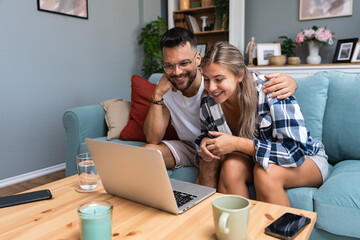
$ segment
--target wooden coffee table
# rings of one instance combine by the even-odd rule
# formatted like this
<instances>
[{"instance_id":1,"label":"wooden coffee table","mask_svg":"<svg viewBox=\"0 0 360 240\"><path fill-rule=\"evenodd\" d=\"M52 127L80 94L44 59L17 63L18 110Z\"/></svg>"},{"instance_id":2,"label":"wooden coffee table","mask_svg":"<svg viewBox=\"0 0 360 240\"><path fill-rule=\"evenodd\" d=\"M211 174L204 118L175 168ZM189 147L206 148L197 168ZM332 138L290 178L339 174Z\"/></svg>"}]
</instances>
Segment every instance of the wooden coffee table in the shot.
<instances>
[{"instance_id":1,"label":"wooden coffee table","mask_svg":"<svg viewBox=\"0 0 360 240\"><path fill-rule=\"evenodd\" d=\"M217 193L186 212L178 216L129 201L107 194L103 189L93 193L80 193L74 190L78 184L77 176L76 175L29 190L30 191L45 189L50 189L53 195L53 199L0 209L0 239L45 239L80 239L77 207L83 203L94 200L106 200L112 202L114 207L113 211L112 226L113 239L216 239L213 224L211 200L221 194ZM291 212L309 217L312 221L300 234L296 239L308 239L310 235L316 220L316 213L297 209L284 207L252 200L247 240L268 239L276 239L264 234L264 228L274 220L286 212Z\"/></svg>"}]
</instances>

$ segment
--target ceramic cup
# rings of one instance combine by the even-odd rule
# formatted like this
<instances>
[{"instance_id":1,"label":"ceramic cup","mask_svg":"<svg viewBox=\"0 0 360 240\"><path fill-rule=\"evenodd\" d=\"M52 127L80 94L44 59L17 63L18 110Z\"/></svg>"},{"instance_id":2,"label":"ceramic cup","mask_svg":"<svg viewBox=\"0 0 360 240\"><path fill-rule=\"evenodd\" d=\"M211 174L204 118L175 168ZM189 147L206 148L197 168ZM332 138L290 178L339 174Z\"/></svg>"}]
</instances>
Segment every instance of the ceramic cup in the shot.
<instances>
[{"instance_id":1,"label":"ceramic cup","mask_svg":"<svg viewBox=\"0 0 360 240\"><path fill-rule=\"evenodd\" d=\"M246 237L248 225L250 210L250 201L243 197L235 195L223 195L213 199L212 202L213 215L215 230L216 235L219 240L244 240Z\"/></svg>"}]
</instances>

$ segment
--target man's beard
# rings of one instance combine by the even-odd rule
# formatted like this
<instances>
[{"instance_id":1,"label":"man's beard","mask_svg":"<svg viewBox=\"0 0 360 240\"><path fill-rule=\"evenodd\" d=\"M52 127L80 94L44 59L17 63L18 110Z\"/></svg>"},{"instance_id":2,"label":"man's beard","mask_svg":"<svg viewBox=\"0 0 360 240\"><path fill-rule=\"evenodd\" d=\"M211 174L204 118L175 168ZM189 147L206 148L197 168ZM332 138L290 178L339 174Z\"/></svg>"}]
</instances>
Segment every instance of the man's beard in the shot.
<instances>
[{"instance_id":1,"label":"man's beard","mask_svg":"<svg viewBox=\"0 0 360 240\"><path fill-rule=\"evenodd\" d=\"M167 78L171 80L170 81L170 82L174 87L175 88L180 91L186 91L191 85L194 81L197 75L197 68L193 75L189 72L179 75L171 75ZM189 79L186 85L182 88L175 83L177 82L173 82L171 79L173 78L176 78L179 77L184 77Z\"/></svg>"}]
</instances>

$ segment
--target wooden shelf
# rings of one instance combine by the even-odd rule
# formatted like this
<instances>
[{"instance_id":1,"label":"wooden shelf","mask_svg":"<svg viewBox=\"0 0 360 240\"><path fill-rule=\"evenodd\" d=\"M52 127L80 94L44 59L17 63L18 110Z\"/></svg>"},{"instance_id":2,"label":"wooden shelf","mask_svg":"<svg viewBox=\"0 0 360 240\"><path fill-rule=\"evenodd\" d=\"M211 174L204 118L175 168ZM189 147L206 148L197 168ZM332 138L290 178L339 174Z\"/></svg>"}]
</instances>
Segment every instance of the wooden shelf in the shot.
<instances>
[{"instance_id":1,"label":"wooden shelf","mask_svg":"<svg viewBox=\"0 0 360 240\"><path fill-rule=\"evenodd\" d=\"M211 10L212 11L214 10L214 6L208 6L210 7L205 7L191 8L183 10L176 10L172 12L175 13L185 13L190 14L195 12L199 13L202 12L206 12Z\"/></svg>"},{"instance_id":2,"label":"wooden shelf","mask_svg":"<svg viewBox=\"0 0 360 240\"><path fill-rule=\"evenodd\" d=\"M191 8L183 10L175 10L173 11L173 15L177 15L176 17L178 21L179 19L179 15L188 15L189 15L195 18L198 26L200 26L199 27L201 31L202 22L201 17L203 16L207 16L206 24L208 25L211 24L215 24L215 6L208 6L210 7L205 7ZM193 32L196 37L199 44L206 44L208 50L215 42L222 41L229 41L229 30L214 30L210 31L205 31ZM180 17L181 20L181 16Z\"/></svg>"},{"instance_id":3,"label":"wooden shelf","mask_svg":"<svg viewBox=\"0 0 360 240\"><path fill-rule=\"evenodd\" d=\"M215 34L228 33L228 30L215 30L211 31L208 31L194 32L195 35L200 35Z\"/></svg>"},{"instance_id":4,"label":"wooden shelf","mask_svg":"<svg viewBox=\"0 0 360 240\"><path fill-rule=\"evenodd\" d=\"M315 74L320 71L338 71L349 72L360 73L360 63L327 63L325 64L308 64L290 65L276 66L272 65L268 65L254 66L248 67L249 70L261 73L261 74L265 74L273 72L278 72L283 73L295 78L300 77L304 77L309 76Z\"/></svg>"},{"instance_id":5,"label":"wooden shelf","mask_svg":"<svg viewBox=\"0 0 360 240\"><path fill-rule=\"evenodd\" d=\"M345 66L360 65L360 63L326 63L324 64L306 64L288 65L288 64L280 66L274 65L255 65L249 67L252 68L284 68L289 67L287 68L298 67L328 67L333 68Z\"/></svg>"},{"instance_id":6,"label":"wooden shelf","mask_svg":"<svg viewBox=\"0 0 360 240\"><path fill-rule=\"evenodd\" d=\"M245 0L229 0L229 32L228 36L224 36L225 34L211 34L205 33L201 34L197 34L198 43L207 43L207 48L212 44L217 41L227 41L238 48L241 52L245 52L245 48L246 44L244 43L245 27ZM168 27L171 28L175 27L175 23L174 21L173 14L180 14L178 13L193 15L198 18L197 19L199 26L201 26L201 21L200 17L205 15L209 17L206 24L214 23L215 7L208 7L192 8L184 10L179 10L179 0L167 0L168 14ZM193 2L199 2L199 0L190 0Z\"/></svg>"}]
</instances>

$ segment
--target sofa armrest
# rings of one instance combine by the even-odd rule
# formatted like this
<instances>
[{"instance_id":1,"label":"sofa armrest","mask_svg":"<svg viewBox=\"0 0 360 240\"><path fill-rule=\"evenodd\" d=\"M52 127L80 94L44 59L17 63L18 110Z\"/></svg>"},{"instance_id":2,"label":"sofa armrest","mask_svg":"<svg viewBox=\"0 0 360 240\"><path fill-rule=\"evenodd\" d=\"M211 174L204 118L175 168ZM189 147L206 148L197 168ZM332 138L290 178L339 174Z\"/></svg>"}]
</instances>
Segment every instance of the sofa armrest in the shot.
<instances>
[{"instance_id":1,"label":"sofa armrest","mask_svg":"<svg viewBox=\"0 0 360 240\"><path fill-rule=\"evenodd\" d=\"M77 173L76 162L76 156L79 152L80 146L84 141L85 138L94 138L106 136L107 132L107 126L105 120L105 111L101 105L90 105L70 109L64 113L63 118L63 125L65 129L66 158L66 176L70 176Z\"/></svg>"}]
</instances>

